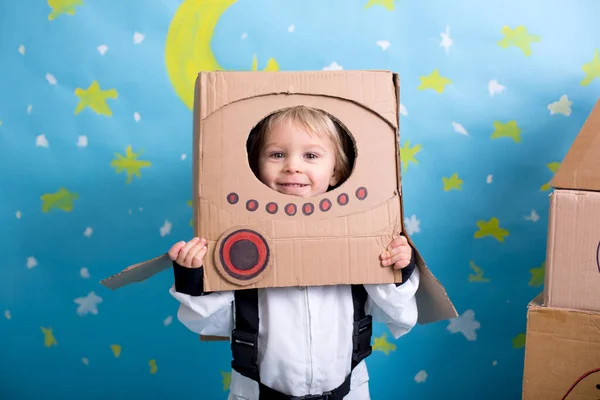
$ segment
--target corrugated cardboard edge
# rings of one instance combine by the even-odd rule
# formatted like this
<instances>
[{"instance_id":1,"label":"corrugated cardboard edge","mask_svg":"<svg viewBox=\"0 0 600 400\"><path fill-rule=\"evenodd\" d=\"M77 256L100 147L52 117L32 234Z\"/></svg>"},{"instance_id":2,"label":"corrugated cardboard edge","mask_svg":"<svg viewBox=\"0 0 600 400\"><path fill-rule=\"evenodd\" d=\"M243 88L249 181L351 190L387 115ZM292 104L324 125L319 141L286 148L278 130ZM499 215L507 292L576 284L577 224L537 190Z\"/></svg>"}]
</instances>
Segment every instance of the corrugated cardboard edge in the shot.
<instances>
[{"instance_id":1,"label":"corrugated cardboard edge","mask_svg":"<svg viewBox=\"0 0 600 400\"><path fill-rule=\"evenodd\" d=\"M549 185L554 188L584 190L596 191L600 190L600 169L597 176L589 177L591 176L580 177L579 171L583 156L589 151L597 150L589 146L596 136L600 136L600 99L598 99L570 147L567 153L556 172L551 180Z\"/></svg>"},{"instance_id":2,"label":"corrugated cardboard edge","mask_svg":"<svg viewBox=\"0 0 600 400\"><path fill-rule=\"evenodd\" d=\"M549 208L548 225L547 236L546 259L546 270L544 278L544 290L542 294L542 299L545 304L551 304L552 287L552 278L554 267L555 240L556 222L556 215L557 211L556 207L557 199L557 195L555 191L549 195Z\"/></svg>"}]
</instances>

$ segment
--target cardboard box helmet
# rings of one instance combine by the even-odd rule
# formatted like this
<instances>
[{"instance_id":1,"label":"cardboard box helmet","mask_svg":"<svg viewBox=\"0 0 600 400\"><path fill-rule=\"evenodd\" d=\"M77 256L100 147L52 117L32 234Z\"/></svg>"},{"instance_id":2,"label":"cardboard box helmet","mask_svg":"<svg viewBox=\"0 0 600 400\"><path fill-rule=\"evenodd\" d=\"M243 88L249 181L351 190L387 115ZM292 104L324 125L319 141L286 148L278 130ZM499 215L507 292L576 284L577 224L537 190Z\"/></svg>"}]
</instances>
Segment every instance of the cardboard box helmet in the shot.
<instances>
[{"instance_id":1,"label":"cardboard box helmet","mask_svg":"<svg viewBox=\"0 0 600 400\"><path fill-rule=\"evenodd\" d=\"M252 288L346 284L375 284L401 282L401 272L388 267L382 267L379 256L396 236L402 233L414 244L404 230L399 145L399 80L396 74L386 71L243 72L218 72L199 72L195 87L193 161L193 217L194 235L208 239L208 251L204 259L204 291L238 290ZM350 155L354 159L350 176L338 186L321 195L306 198L280 193L261 183L250 166L248 153L251 135L266 117L280 110L300 105L323 111L351 138ZM441 285L427 267L419 252L415 249L421 281L417 296L420 324L456 317L457 313ZM145 279L171 266L168 256L163 255L152 260L134 265L101 282L112 289Z\"/></svg>"}]
</instances>

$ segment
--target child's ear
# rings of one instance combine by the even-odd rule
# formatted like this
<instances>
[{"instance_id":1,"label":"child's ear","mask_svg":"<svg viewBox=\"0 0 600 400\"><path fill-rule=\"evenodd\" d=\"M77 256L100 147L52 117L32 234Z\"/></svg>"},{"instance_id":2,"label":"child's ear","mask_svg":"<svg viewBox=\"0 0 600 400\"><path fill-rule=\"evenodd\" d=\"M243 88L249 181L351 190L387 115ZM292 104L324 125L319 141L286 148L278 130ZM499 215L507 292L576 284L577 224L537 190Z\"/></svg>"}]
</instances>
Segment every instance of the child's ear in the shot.
<instances>
[{"instance_id":1,"label":"child's ear","mask_svg":"<svg viewBox=\"0 0 600 400\"><path fill-rule=\"evenodd\" d=\"M329 184L331 187L335 187L339 181L338 175L336 171L334 169L334 172L331 178L330 179Z\"/></svg>"}]
</instances>

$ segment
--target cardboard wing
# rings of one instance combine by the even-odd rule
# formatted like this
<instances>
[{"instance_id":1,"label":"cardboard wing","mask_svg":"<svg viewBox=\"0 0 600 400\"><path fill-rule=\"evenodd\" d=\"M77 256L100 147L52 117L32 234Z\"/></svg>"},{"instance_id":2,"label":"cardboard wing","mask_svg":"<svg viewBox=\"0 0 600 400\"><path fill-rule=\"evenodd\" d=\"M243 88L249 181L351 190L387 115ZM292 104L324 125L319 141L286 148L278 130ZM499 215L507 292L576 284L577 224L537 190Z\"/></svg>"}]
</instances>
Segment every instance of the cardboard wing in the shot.
<instances>
[{"instance_id":1,"label":"cardboard wing","mask_svg":"<svg viewBox=\"0 0 600 400\"><path fill-rule=\"evenodd\" d=\"M193 222L195 235L208 239L208 252L204 259L205 291L217 291L272 287L347 284L377 284L401 282L401 272L381 265L379 256L396 236L404 232L399 147L399 80L397 75L387 71L316 71L312 72L200 72L195 87L193 159ZM355 159L351 175L342 185L319 196L304 198L278 193L260 182L250 168L246 144L250 134L260 121L275 111L294 105L305 105L327 112L351 137L354 145ZM432 274L417 250L417 263L421 273L421 283L417 296L420 324L456 317L457 313L442 286ZM135 265L101 282L111 289L142 280L170 266L169 258L161 257Z\"/></svg>"}]
</instances>

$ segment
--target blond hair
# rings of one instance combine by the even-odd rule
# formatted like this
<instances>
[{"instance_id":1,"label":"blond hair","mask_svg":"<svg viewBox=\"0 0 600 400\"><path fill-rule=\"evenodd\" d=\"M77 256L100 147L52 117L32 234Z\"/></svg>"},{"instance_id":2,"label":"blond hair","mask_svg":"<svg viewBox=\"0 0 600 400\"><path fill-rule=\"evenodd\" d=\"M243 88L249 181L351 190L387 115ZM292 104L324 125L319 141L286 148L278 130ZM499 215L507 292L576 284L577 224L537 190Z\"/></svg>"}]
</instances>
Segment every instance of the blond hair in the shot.
<instances>
[{"instance_id":1,"label":"blond hair","mask_svg":"<svg viewBox=\"0 0 600 400\"><path fill-rule=\"evenodd\" d=\"M267 134L275 126L284 122L292 122L297 124L308 133L320 136L324 135L333 141L335 152L335 174L338 181L337 186L344 182L349 176L351 172L351 160L353 152L353 144L348 134L327 114L323 111L306 106L294 106L280 110L268 116L258 124L249 137L247 147L251 169L258 177L258 161L260 152L264 144Z\"/></svg>"}]
</instances>

